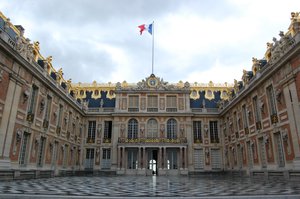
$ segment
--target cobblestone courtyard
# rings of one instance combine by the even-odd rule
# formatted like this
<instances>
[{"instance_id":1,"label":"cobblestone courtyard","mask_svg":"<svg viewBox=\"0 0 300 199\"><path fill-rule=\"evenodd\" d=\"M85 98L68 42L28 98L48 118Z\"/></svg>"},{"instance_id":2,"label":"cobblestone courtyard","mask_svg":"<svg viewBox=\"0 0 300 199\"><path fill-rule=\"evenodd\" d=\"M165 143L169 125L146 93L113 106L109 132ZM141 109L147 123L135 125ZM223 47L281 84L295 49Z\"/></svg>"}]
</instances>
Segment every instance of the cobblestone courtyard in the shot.
<instances>
[{"instance_id":1,"label":"cobblestone courtyard","mask_svg":"<svg viewBox=\"0 0 300 199\"><path fill-rule=\"evenodd\" d=\"M150 197L177 198L183 197L198 198L300 198L300 183L295 181L291 182L278 180L258 180L260 179L222 177L218 176L214 177L189 177L153 176L146 177L140 176L131 176L121 177L61 177L45 179L22 180L16 181L4 181L0 182L0 198L120 198L133 197L137 198Z\"/></svg>"}]
</instances>

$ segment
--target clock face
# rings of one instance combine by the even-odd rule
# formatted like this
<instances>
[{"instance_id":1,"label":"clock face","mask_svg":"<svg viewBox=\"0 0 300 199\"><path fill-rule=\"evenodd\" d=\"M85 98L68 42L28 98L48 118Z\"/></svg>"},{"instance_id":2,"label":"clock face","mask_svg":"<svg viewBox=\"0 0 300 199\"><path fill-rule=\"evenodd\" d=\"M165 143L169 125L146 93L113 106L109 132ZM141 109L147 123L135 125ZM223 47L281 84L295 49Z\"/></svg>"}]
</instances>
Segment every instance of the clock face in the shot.
<instances>
[{"instance_id":1,"label":"clock face","mask_svg":"<svg viewBox=\"0 0 300 199\"><path fill-rule=\"evenodd\" d=\"M154 79L153 79L151 80L150 81L150 85L152 85L152 86L156 84L154 83L156 83Z\"/></svg>"},{"instance_id":2,"label":"clock face","mask_svg":"<svg viewBox=\"0 0 300 199\"><path fill-rule=\"evenodd\" d=\"M153 87L157 85L157 80L154 78L152 78L148 80L148 82L149 86Z\"/></svg>"}]
</instances>

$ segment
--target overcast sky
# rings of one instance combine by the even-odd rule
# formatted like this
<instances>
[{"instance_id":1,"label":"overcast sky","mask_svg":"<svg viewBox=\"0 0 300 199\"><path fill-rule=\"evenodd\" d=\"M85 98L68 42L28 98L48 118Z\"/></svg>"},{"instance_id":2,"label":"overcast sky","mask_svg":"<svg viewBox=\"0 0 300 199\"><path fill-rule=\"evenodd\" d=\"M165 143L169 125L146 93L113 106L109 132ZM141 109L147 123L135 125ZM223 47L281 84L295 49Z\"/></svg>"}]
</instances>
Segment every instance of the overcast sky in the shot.
<instances>
[{"instance_id":1,"label":"overcast sky","mask_svg":"<svg viewBox=\"0 0 300 199\"><path fill-rule=\"evenodd\" d=\"M154 22L154 43L155 51L154 74L169 82L185 81L207 83L211 80L216 83L233 83L234 79L241 80L242 69L251 70L252 62L252 57L263 58L266 48L266 43L272 41L272 37L277 37L280 30L286 32L290 22L290 12L299 10L299 0L209 0L78 0L0 0L0 10L5 16L10 18L12 23L16 25L21 24L25 29L25 36L34 41L40 41L41 52L44 57L53 56L53 65L56 69L63 68L65 80L71 78L73 83L81 82L90 83L95 80L101 83L126 81L133 83L140 81L151 74L151 60L152 36L146 32L140 35L138 25Z\"/></svg>"}]
</instances>

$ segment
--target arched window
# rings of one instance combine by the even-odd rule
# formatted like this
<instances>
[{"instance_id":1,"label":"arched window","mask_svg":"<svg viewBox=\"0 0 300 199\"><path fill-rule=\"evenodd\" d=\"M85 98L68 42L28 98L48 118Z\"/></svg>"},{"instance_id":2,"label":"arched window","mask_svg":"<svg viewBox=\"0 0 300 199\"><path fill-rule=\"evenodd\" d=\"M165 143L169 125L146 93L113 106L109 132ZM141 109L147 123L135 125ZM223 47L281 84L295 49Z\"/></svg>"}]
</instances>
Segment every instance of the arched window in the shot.
<instances>
[{"instance_id":1,"label":"arched window","mask_svg":"<svg viewBox=\"0 0 300 199\"><path fill-rule=\"evenodd\" d=\"M156 120L155 119L151 119L148 121L147 128L147 137L150 138L157 138L158 136L158 125Z\"/></svg>"},{"instance_id":2,"label":"arched window","mask_svg":"<svg viewBox=\"0 0 300 199\"><path fill-rule=\"evenodd\" d=\"M128 139L135 139L137 138L138 128L138 123L136 119L130 119L128 123Z\"/></svg>"},{"instance_id":3,"label":"arched window","mask_svg":"<svg viewBox=\"0 0 300 199\"><path fill-rule=\"evenodd\" d=\"M167 138L170 139L176 139L177 137L177 123L175 119L169 119L167 122Z\"/></svg>"}]
</instances>

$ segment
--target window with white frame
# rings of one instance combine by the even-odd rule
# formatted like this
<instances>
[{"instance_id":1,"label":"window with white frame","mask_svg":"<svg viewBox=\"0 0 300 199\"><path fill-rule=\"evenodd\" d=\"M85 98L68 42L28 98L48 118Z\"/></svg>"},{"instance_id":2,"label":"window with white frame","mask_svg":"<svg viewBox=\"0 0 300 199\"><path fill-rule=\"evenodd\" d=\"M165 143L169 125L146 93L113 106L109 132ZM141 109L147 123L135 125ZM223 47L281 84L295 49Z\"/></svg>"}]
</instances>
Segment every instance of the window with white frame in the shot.
<instances>
[{"instance_id":1,"label":"window with white frame","mask_svg":"<svg viewBox=\"0 0 300 199\"><path fill-rule=\"evenodd\" d=\"M96 121L89 121L88 124L88 129L87 142L89 143L93 143L95 142L96 126Z\"/></svg>"},{"instance_id":2,"label":"window with white frame","mask_svg":"<svg viewBox=\"0 0 300 199\"><path fill-rule=\"evenodd\" d=\"M26 160L27 158L28 143L30 139L28 138L30 138L30 134L26 132L24 132L22 139L22 143L20 153L19 160L19 164L23 166L25 166L27 162Z\"/></svg>"},{"instance_id":3,"label":"window with white frame","mask_svg":"<svg viewBox=\"0 0 300 199\"><path fill-rule=\"evenodd\" d=\"M55 168L56 167L57 157L58 149L59 145L58 141L55 141L52 147L52 153L51 164L52 168Z\"/></svg>"},{"instance_id":4,"label":"window with white frame","mask_svg":"<svg viewBox=\"0 0 300 199\"><path fill-rule=\"evenodd\" d=\"M218 122L216 121L211 121L209 122L210 130L210 137L211 143L219 143L218 127Z\"/></svg>"},{"instance_id":5,"label":"window with white frame","mask_svg":"<svg viewBox=\"0 0 300 199\"><path fill-rule=\"evenodd\" d=\"M138 135L138 123L136 119L130 119L128 122L128 139L136 139Z\"/></svg>"},{"instance_id":6,"label":"window with white frame","mask_svg":"<svg viewBox=\"0 0 300 199\"><path fill-rule=\"evenodd\" d=\"M244 105L242 106L243 120L243 124L244 128L248 128L248 121L247 112L246 105Z\"/></svg>"},{"instance_id":7,"label":"window with white frame","mask_svg":"<svg viewBox=\"0 0 300 199\"><path fill-rule=\"evenodd\" d=\"M258 97L257 96L253 97L253 106L255 114L254 113L256 122L260 122L261 120L261 115L259 110L260 110L258 101Z\"/></svg>"},{"instance_id":8,"label":"window with white frame","mask_svg":"<svg viewBox=\"0 0 300 199\"><path fill-rule=\"evenodd\" d=\"M233 116L234 124L233 123L234 127L234 131L237 132L239 131L239 126L237 112L234 112Z\"/></svg>"},{"instance_id":9,"label":"window with white frame","mask_svg":"<svg viewBox=\"0 0 300 199\"><path fill-rule=\"evenodd\" d=\"M176 139L177 137L177 122L176 120L172 118L173 119L169 119L167 122L167 138L170 139Z\"/></svg>"},{"instance_id":10,"label":"window with white frame","mask_svg":"<svg viewBox=\"0 0 300 199\"><path fill-rule=\"evenodd\" d=\"M34 85L32 85L32 89L30 101L28 111L28 113L34 113L35 108L36 104L38 91L38 87Z\"/></svg>"},{"instance_id":11,"label":"window with white frame","mask_svg":"<svg viewBox=\"0 0 300 199\"><path fill-rule=\"evenodd\" d=\"M150 119L149 121L148 119L147 128L147 137L150 138L157 138L158 136L158 124L156 120L154 119Z\"/></svg>"},{"instance_id":12,"label":"window with white frame","mask_svg":"<svg viewBox=\"0 0 300 199\"><path fill-rule=\"evenodd\" d=\"M275 101L274 90L272 85L271 84L268 88L267 86L267 93L269 105L270 113L270 115L276 115L277 113L276 105Z\"/></svg>"},{"instance_id":13,"label":"window with white frame","mask_svg":"<svg viewBox=\"0 0 300 199\"><path fill-rule=\"evenodd\" d=\"M42 167L43 165L44 152L46 139L45 137L41 137L39 143L39 148L38 155L37 166Z\"/></svg>"},{"instance_id":14,"label":"window with white frame","mask_svg":"<svg viewBox=\"0 0 300 199\"><path fill-rule=\"evenodd\" d=\"M109 148L103 148L102 151L102 157L101 168L104 169L110 169L111 165L111 149Z\"/></svg>"},{"instance_id":15,"label":"window with white frame","mask_svg":"<svg viewBox=\"0 0 300 199\"><path fill-rule=\"evenodd\" d=\"M139 96L137 95L131 95L130 97L129 95L129 100L128 111L131 112L135 112L139 111Z\"/></svg>"},{"instance_id":16,"label":"window with white frame","mask_svg":"<svg viewBox=\"0 0 300 199\"><path fill-rule=\"evenodd\" d=\"M139 152L135 149L128 149L127 155L128 157L127 162L128 160L127 164L127 168L130 169L137 169L138 167L137 152Z\"/></svg>"},{"instance_id":17,"label":"window with white frame","mask_svg":"<svg viewBox=\"0 0 300 199\"><path fill-rule=\"evenodd\" d=\"M202 143L202 138L201 125L201 121L193 121L193 131L194 143Z\"/></svg>"},{"instance_id":18,"label":"window with white frame","mask_svg":"<svg viewBox=\"0 0 300 199\"><path fill-rule=\"evenodd\" d=\"M170 149L168 150L167 151L167 159L168 157L167 164L167 169L176 169L178 168L177 159L177 150L175 149Z\"/></svg>"},{"instance_id":19,"label":"window with white frame","mask_svg":"<svg viewBox=\"0 0 300 199\"><path fill-rule=\"evenodd\" d=\"M158 96L156 95L148 95L147 110L149 112L157 112L158 110Z\"/></svg>"},{"instance_id":20,"label":"window with white frame","mask_svg":"<svg viewBox=\"0 0 300 199\"><path fill-rule=\"evenodd\" d=\"M105 121L104 124L104 135L103 139L104 137L104 142L109 142L109 143L111 142L112 134L112 121Z\"/></svg>"},{"instance_id":21,"label":"window with white frame","mask_svg":"<svg viewBox=\"0 0 300 199\"><path fill-rule=\"evenodd\" d=\"M63 110L63 105L60 104L59 107L58 115L57 126L60 127L61 127L62 114Z\"/></svg>"},{"instance_id":22,"label":"window with white frame","mask_svg":"<svg viewBox=\"0 0 300 199\"><path fill-rule=\"evenodd\" d=\"M171 95L173 96L167 96L166 99L167 97L166 110L168 112L176 112L177 110L177 99L176 95Z\"/></svg>"},{"instance_id":23,"label":"window with white frame","mask_svg":"<svg viewBox=\"0 0 300 199\"><path fill-rule=\"evenodd\" d=\"M49 123L50 114L52 102L52 100L51 96L48 95L47 98L46 105L46 109L44 117L44 125L42 125L46 128L48 127Z\"/></svg>"}]
</instances>

